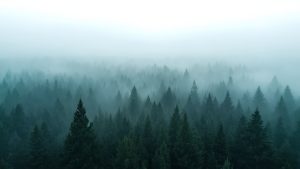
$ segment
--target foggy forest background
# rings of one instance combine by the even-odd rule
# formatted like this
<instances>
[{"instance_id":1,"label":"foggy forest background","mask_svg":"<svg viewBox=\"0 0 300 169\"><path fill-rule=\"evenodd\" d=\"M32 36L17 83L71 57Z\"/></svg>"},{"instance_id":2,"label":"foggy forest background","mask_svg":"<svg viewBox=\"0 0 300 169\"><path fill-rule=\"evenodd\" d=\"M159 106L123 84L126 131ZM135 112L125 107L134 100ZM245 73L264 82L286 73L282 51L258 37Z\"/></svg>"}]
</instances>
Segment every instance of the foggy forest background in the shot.
<instances>
[{"instance_id":1,"label":"foggy forest background","mask_svg":"<svg viewBox=\"0 0 300 169\"><path fill-rule=\"evenodd\" d=\"M54 69L50 70L41 66L34 68L35 64L26 68L16 66L12 69L2 67L0 77L0 169L91 169L95 168L112 169L227 169L294 169L300 167L299 155L300 151L300 106L299 89L291 87L286 81L282 81L274 74L268 78L256 76L250 69L243 65L231 66L221 63L216 63L203 66L176 67L160 65L136 66L123 66L103 64L84 65L71 63L73 69L67 70Z\"/></svg>"}]
</instances>

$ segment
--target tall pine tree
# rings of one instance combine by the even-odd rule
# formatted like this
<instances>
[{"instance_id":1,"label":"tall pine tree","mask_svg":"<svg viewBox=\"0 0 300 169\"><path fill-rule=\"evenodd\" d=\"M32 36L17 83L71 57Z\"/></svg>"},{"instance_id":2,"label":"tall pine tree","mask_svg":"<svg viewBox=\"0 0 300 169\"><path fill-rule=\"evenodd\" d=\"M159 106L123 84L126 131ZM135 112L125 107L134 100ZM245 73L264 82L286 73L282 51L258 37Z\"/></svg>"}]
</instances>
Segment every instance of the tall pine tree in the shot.
<instances>
[{"instance_id":1,"label":"tall pine tree","mask_svg":"<svg viewBox=\"0 0 300 169\"><path fill-rule=\"evenodd\" d=\"M99 167L99 160L97 156L98 152L98 148L96 142L96 138L93 129L92 124L90 124L88 119L86 115L86 111L80 98L72 123L71 122L70 130L65 141L63 157L63 168L68 169L95 169Z\"/></svg>"}]
</instances>

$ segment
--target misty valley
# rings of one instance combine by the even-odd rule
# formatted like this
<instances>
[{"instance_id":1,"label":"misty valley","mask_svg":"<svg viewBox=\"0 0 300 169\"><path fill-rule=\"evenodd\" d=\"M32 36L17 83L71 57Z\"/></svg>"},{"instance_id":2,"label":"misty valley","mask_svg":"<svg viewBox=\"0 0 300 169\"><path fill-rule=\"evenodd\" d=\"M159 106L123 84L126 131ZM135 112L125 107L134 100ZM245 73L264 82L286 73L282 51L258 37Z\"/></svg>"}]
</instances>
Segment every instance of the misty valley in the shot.
<instances>
[{"instance_id":1,"label":"misty valley","mask_svg":"<svg viewBox=\"0 0 300 169\"><path fill-rule=\"evenodd\" d=\"M268 78L260 78L244 66L226 66L222 64L214 64L204 67L198 66L183 68L157 65L136 67L99 65L95 66L77 66L73 64L73 69L66 70L52 71L42 67L34 69L27 68L21 69L2 70L0 74L0 169L7 169L295 169L300 167L300 100L297 88L290 87L288 83L273 75Z\"/></svg>"}]
</instances>

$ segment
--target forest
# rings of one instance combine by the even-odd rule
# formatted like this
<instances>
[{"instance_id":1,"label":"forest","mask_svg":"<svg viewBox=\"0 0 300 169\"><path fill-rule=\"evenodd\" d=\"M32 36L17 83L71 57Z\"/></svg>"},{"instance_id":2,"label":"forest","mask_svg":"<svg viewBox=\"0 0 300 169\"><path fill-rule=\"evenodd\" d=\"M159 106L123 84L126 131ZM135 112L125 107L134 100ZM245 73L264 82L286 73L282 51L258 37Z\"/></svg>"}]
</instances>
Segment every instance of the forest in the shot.
<instances>
[{"instance_id":1,"label":"forest","mask_svg":"<svg viewBox=\"0 0 300 169\"><path fill-rule=\"evenodd\" d=\"M156 65L140 68L128 68L104 66L90 68L73 66L76 71L64 71L22 70L18 71L6 70L1 70L0 77L0 169L296 169L300 168L300 100L296 90L275 76L262 82L244 66L228 67L215 64L204 68L198 67L178 68Z\"/></svg>"}]
</instances>

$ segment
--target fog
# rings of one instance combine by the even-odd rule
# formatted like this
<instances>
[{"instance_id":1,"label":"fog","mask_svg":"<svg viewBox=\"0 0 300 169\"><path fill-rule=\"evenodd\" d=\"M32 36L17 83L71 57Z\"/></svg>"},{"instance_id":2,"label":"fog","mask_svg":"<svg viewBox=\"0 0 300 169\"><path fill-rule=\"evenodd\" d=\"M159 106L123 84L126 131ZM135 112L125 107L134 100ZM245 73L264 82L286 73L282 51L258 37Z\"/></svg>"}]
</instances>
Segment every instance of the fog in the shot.
<instances>
[{"instance_id":1,"label":"fog","mask_svg":"<svg viewBox=\"0 0 300 169\"><path fill-rule=\"evenodd\" d=\"M148 2L137 0L112 0L108 1L84 0L39 0L2 0L0 4L0 169L91 169L95 168L112 169L251 169L285 169L300 168L300 83L299 79L300 47L300 2L296 0L253 0L248 2L239 0L182 1L176 0L153 0Z\"/></svg>"},{"instance_id":2,"label":"fog","mask_svg":"<svg viewBox=\"0 0 300 169\"><path fill-rule=\"evenodd\" d=\"M297 77L300 48L300 22L299 1L256 1L245 3L233 0L227 2L217 1L208 2L202 1L198 2L190 1L185 3L178 1L154 1L150 3L144 3L136 1L130 1L126 3L118 1L106 2L89 1L85 2L75 1L54 1L50 2L22 1L0 1L0 38L0 58L16 64L21 63L32 63L32 60L41 64L43 59L55 61L54 62L74 61L88 63L99 63L143 65L149 65L153 64L175 66L184 68L198 64L202 65L213 64L217 62L233 66L244 65L253 70L272 77L276 75L296 86L298 82L291 80Z\"/></svg>"},{"instance_id":3,"label":"fog","mask_svg":"<svg viewBox=\"0 0 300 169\"><path fill-rule=\"evenodd\" d=\"M189 58L202 62L222 61L247 64L251 63L258 64L264 62L268 62L273 65L278 63L287 65L298 58L300 38L300 22L299 1L254 1L250 3L243 3L233 0L226 2L216 0L211 2L199 1L201 2L189 1L185 3L178 1L154 1L150 3L143 3L136 1L130 1L126 3L120 1L104 2L90 1L84 2L70 1L37 2L30 0L26 2L15 0L10 2L4 1L0 3L0 20L1 26L0 31L1 57L41 57L86 58L98 60L117 57L125 59L129 58L140 59L174 58L183 61Z\"/></svg>"}]
</instances>

